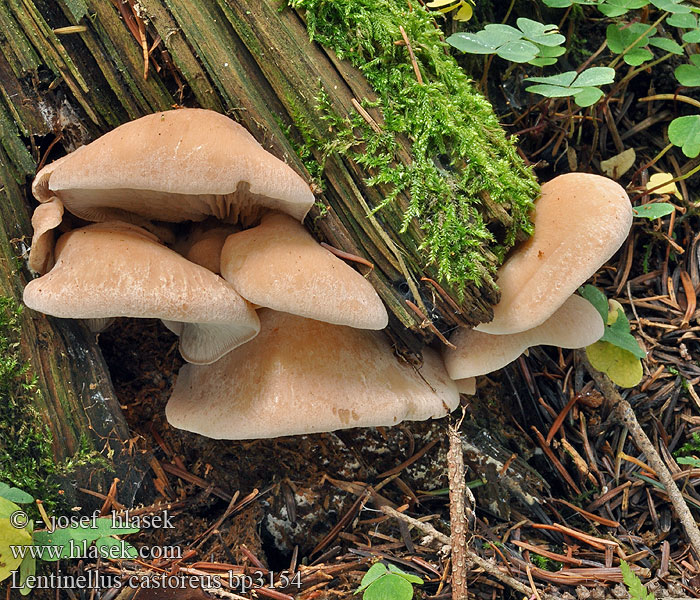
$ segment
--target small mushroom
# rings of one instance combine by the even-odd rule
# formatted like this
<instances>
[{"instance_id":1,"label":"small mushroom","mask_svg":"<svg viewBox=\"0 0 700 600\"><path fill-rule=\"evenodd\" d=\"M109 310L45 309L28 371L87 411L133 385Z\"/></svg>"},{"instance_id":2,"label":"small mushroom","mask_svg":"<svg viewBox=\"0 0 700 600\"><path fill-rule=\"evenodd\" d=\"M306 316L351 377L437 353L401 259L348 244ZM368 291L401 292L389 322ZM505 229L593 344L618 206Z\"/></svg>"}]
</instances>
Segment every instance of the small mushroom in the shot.
<instances>
[{"instance_id":1,"label":"small mushroom","mask_svg":"<svg viewBox=\"0 0 700 600\"><path fill-rule=\"evenodd\" d=\"M542 195L535 205L533 236L513 252L498 271L497 283L501 293L501 300L494 308L494 319L476 326L477 331L493 334L511 334L531 329L542 323L551 315L590 277L616 252L628 235L632 221L632 208L626 192L619 184L602 176L579 173L571 173L554 178L542 186Z\"/></svg>"},{"instance_id":2,"label":"small mushroom","mask_svg":"<svg viewBox=\"0 0 700 600\"><path fill-rule=\"evenodd\" d=\"M317 243L302 225L286 214L266 214L257 227L236 233L228 237L221 253L221 274L245 299L257 305L330 323L366 329L383 329L388 323L387 311L371 284L355 270Z\"/></svg>"},{"instance_id":3,"label":"small mushroom","mask_svg":"<svg viewBox=\"0 0 700 600\"><path fill-rule=\"evenodd\" d=\"M54 229L60 225L63 219L64 208L62 202L55 197L47 202L38 206L33 213L31 221L33 230L33 236L28 261L29 268L36 273L44 274L50 270L54 263Z\"/></svg>"},{"instance_id":4,"label":"small mushroom","mask_svg":"<svg viewBox=\"0 0 700 600\"><path fill-rule=\"evenodd\" d=\"M206 269L190 262L160 243L156 237L141 228L126 223L106 222L74 230L60 237L55 248L56 264L49 273L28 283L24 291L24 302L28 307L43 313L64 318L101 319L118 316L165 319L181 323L180 350L185 360L199 364L211 363L237 346L253 338L259 332L259 321L253 308L241 298L229 284Z\"/></svg>"},{"instance_id":5,"label":"small mushroom","mask_svg":"<svg viewBox=\"0 0 700 600\"><path fill-rule=\"evenodd\" d=\"M235 350L213 364L205 366L184 365L180 370L174 390L166 408L166 416L173 426L217 439L253 439L331 431L344 428L394 425L403 420L422 420L441 417L458 406L459 396L455 384L447 376L439 356L430 349L425 349L423 366L417 368L398 361L384 335L380 333L325 323L267 309L260 309L261 331L257 338Z\"/></svg>"},{"instance_id":6,"label":"small mushroom","mask_svg":"<svg viewBox=\"0 0 700 600\"><path fill-rule=\"evenodd\" d=\"M446 368L451 378L458 380L485 374L500 369L514 360L528 348L537 345L550 345L565 348L578 348L590 345L600 339L604 332L604 325L600 315L590 302L579 296L573 295L550 317L542 324L532 329L520 333L503 335L494 335L464 328L457 330L449 339L457 348L444 348L443 355Z\"/></svg>"},{"instance_id":7,"label":"small mushroom","mask_svg":"<svg viewBox=\"0 0 700 600\"><path fill-rule=\"evenodd\" d=\"M308 185L287 165L265 150L245 128L222 114L202 109L179 109L149 115L122 125L89 144L45 167L38 174L33 185L33 193L42 203L57 195L71 213L90 221L117 219L132 222L134 214L144 219L177 222L189 220L200 221L211 215L228 223L256 219L262 210L271 209L286 212L301 221L313 204L314 197Z\"/></svg>"}]
</instances>

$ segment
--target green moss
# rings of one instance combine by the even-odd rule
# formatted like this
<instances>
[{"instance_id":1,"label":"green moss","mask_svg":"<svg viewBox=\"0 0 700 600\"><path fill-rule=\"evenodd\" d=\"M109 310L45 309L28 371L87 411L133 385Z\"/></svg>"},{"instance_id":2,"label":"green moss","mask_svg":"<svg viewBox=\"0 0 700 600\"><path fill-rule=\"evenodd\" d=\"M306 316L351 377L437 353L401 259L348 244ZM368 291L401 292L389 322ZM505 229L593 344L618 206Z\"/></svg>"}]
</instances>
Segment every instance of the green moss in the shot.
<instances>
[{"instance_id":1,"label":"green moss","mask_svg":"<svg viewBox=\"0 0 700 600\"><path fill-rule=\"evenodd\" d=\"M29 364L23 360L20 351L20 327L22 306L12 298L0 296L0 480L20 489L43 501L49 511L62 511L65 507L59 489L59 478L68 474L80 466L104 462L103 458L88 446L86 439L76 454L63 462L56 463L53 455L51 433L34 407L36 395L41 393L37 385L37 377L31 373Z\"/></svg>"},{"instance_id":2,"label":"green moss","mask_svg":"<svg viewBox=\"0 0 700 600\"><path fill-rule=\"evenodd\" d=\"M304 10L310 37L360 69L377 94L376 106L383 115L382 133L375 132L359 115L351 120L341 119L325 106L322 94L319 103L335 135L332 140L314 140L302 132L307 142L321 144L325 153L336 152L354 159L372 174L367 183L391 190L382 204L373 208L379 211L401 193L408 193L410 204L404 215L404 229L415 216L426 235L423 247L443 278L459 289L469 282L490 281L497 265L518 237L531 232L528 213L540 190L533 175L517 154L512 140L507 140L490 105L474 88L464 72L449 54L431 15L416 0L289 0L290 5ZM394 43L403 39L399 25L407 32L424 84L418 82L406 47ZM396 136L404 136L411 141L411 164L400 161ZM488 228L493 216L484 199L505 210L511 219L500 217L503 227Z\"/></svg>"}]
</instances>

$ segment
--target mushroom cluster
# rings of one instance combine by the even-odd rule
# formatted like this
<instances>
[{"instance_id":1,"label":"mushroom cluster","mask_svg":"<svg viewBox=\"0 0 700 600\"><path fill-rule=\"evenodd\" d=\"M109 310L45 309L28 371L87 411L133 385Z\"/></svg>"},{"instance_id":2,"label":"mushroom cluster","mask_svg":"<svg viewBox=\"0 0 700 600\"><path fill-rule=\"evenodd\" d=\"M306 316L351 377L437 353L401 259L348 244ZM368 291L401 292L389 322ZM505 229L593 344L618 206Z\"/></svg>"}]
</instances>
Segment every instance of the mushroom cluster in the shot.
<instances>
[{"instance_id":1,"label":"mushroom cluster","mask_svg":"<svg viewBox=\"0 0 700 600\"><path fill-rule=\"evenodd\" d=\"M29 258L30 268L41 275L26 286L23 299L28 307L57 317L87 319L96 331L114 317L158 318L179 337L179 350L187 363L181 368L165 414L172 425L218 439L246 439L335 430L348 427L393 425L401 421L442 417L459 405L459 393L474 393L474 376L499 369L535 343L579 348L599 339L604 325L593 307L573 292L615 252L628 234L632 212L624 189L606 178L579 174L564 175L544 185L535 210L535 235L506 261L497 275L502 297L492 322L453 333L454 348L440 353L426 347L420 368L398 361L381 329L386 328L389 315L372 286L362 275L317 243L301 223L315 201L307 184L288 165L266 152L242 126L218 113L200 109L182 109L150 115L124 125L40 170L31 189L40 203L33 216L34 237Z\"/></svg>"},{"instance_id":2,"label":"mushroom cluster","mask_svg":"<svg viewBox=\"0 0 700 600\"><path fill-rule=\"evenodd\" d=\"M288 165L266 152L242 126L221 114L201 109L181 109L147 116L126 124L40 170L31 189L40 203L33 216L34 237L29 258L30 268L41 275L27 284L23 300L28 307L57 317L86 319L96 331L114 317L158 318L179 337L179 349L185 361L166 411L171 424L215 438L238 439L271 437L360 426L393 425L404 419L425 419L443 416L456 407L460 397L437 352L427 349L420 369L398 361L381 330L388 325L387 311L370 283L358 272L317 243L301 223L315 200L307 184ZM54 231L63 234L54 242Z\"/></svg>"},{"instance_id":3,"label":"mushroom cluster","mask_svg":"<svg viewBox=\"0 0 700 600\"><path fill-rule=\"evenodd\" d=\"M592 304L573 293L616 252L628 236L633 216L631 205L625 190L616 182L601 176L569 172L542 185L541 197L536 201L533 219L534 233L530 239L515 250L499 269L497 280L501 295L499 304L494 306L494 320L479 325L473 330L460 329L451 336L450 341L456 347L444 349L444 361L449 374L455 380L463 393L473 393L474 382L471 378L497 370L514 360L529 347L537 345L550 345L566 348L579 348L592 344L604 334L604 324Z\"/></svg>"}]
</instances>

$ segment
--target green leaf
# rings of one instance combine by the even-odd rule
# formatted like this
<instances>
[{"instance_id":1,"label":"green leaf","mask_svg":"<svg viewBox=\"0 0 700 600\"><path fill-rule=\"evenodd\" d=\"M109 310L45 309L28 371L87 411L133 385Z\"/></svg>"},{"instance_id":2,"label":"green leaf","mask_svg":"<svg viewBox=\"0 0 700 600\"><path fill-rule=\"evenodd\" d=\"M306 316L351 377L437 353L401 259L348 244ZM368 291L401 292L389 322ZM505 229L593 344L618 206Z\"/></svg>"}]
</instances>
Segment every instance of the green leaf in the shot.
<instances>
[{"instance_id":1,"label":"green leaf","mask_svg":"<svg viewBox=\"0 0 700 600\"><path fill-rule=\"evenodd\" d=\"M418 584L423 584L423 580L419 577L415 575L411 574L405 572L395 565L390 563L388 566L389 571L398 575L402 577L411 583Z\"/></svg>"},{"instance_id":2,"label":"green leaf","mask_svg":"<svg viewBox=\"0 0 700 600\"><path fill-rule=\"evenodd\" d=\"M388 572L384 564L378 562L371 566L361 581L360 587L355 591L355 595L356 594L362 591L379 578L387 574Z\"/></svg>"},{"instance_id":3,"label":"green leaf","mask_svg":"<svg viewBox=\"0 0 700 600\"><path fill-rule=\"evenodd\" d=\"M700 29L696 28L683 34L682 41L686 43L700 43Z\"/></svg>"},{"instance_id":4,"label":"green leaf","mask_svg":"<svg viewBox=\"0 0 700 600\"><path fill-rule=\"evenodd\" d=\"M446 40L450 45L463 52L473 54L491 54L495 52L496 46L491 43L487 43L474 34L464 33L460 32L449 36Z\"/></svg>"},{"instance_id":5,"label":"green leaf","mask_svg":"<svg viewBox=\"0 0 700 600\"><path fill-rule=\"evenodd\" d=\"M529 61L536 57L539 49L533 43L523 40L516 40L508 42L497 49L496 54L506 60L517 63L524 63Z\"/></svg>"},{"instance_id":6,"label":"green leaf","mask_svg":"<svg viewBox=\"0 0 700 600\"><path fill-rule=\"evenodd\" d=\"M654 595L648 592L637 575L632 570L626 561L621 560L620 567L623 577L623 581L627 588L630 595L630 600L655 600Z\"/></svg>"},{"instance_id":7,"label":"green leaf","mask_svg":"<svg viewBox=\"0 0 700 600\"><path fill-rule=\"evenodd\" d=\"M598 370L607 374L613 382L620 386L628 388L637 385L641 380L643 373L641 361L631 353L624 349L604 341L598 341L586 348L586 353L592 366Z\"/></svg>"},{"instance_id":8,"label":"green leaf","mask_svg":"<svg viewBox=\"0 0 700 600\"><path fill-rule=\"evenodd\" d=\"M453 4L458 4L461 0L434 0L426 4L426 6L432 8L439 8Z\"/></svg>"},{"instance_id":9,"label":"green leaf","mask_svg":"<svg viewBox=\"0 0 700 600\"><path fill-rule=\"evenodd\" d=\"M684 0L649 0L653 5L660 10L670 12L676 14L691 13L691 7L687 5L682 3Z\"/></svg>"},{"instance_id":10,"label":"green leaf","mask_svg":"<svg viewBox=\"0 0 700 600\"><path fill-rule=\"evenodd\" d=\"M700 154L700 115L689 115L675 118L670 124L668 130L669 141L676 146L680 147L685 155L690 158L694 158Z\"/></svg>"},{"instance_id":11,"label":"green leaf","mask_svg":"<svg viewBox=\"0 0 700 600\"><path fill-rule=\"evenodd\" d=\"M644 7L648 4L648 0L606 0L606 2L599 4L598 9L604 14L609 17L615 17L623 15L630 10Z\"/></svg>"},{"instance_id":12,"label":"green leaf","mask_svg":"<svg viewBox=\"0 0 700 600\"><path fill-rule=\"evenodd\" d=\"M12 502L23 504L31 503L35 500L31 495L17 488L11 487L7 484L3 482L0 482L0 496Z\"/></svg>"},{"instance_id":13,"label":"green leaf","mask_svg":"<svg viewBox=\"0 0 700 600\"><path fill-rule=\"evenodd\" d=\"M591 303L601 316L604 323L607 323L608 311L608 302L604 293L597 288L589 284L588 284L578 289L580 295Z\"/></svg>"},{"instance_id":14,"label":"green leaf","mask_svg":"<svg viewBox=\"0 0 700 600\"><path fill-rule=\"evenodd\" d=\"M385 574L376 580L368 586L363 595L363 600L411 600L413 596L413 588L410 582L399 575L393 574Z\"/></svg>"},{"instance_id":15,"label":"green leaf","mask_svg":"<svg viewBox=\"0 0 700 600\"><path fill-rule=\"evenodd\" d=\"M32 591L32 586L27 583L27 578L35 576L36 570L36 559L28 553L21 562L19 567L20 577L20 595L27 595Z\"/></svg>"},{"instance_id":16,"label":"green leaf","mask_svg":"<svg viewBox=\"0 0 700 600\"><path fill-rule=\"evenodd\" d=\"M556 86L567 87L571 85L576 78L577 74L576 71L568 71L563 73L551 76L535 77L531 77L526 80L526 83L533 82Z\"/></svg>"},{"instance_id":17,"label":"green leaf","mask_svg":"<svg viewBox=\"0 0 700 600\"><path fill-rule=\"evenodd\" d=\"M673 54L680 55L684 54L683 48L679 44L673 40L669 38L658 37L654 37L649 39L649 44L660 49Z\"/></svg>"},{"instance_id":18,"label":"green leaf","mask_svg":"<svg viewBox=\"0 0 700 600\"><path fill-rule=\"evenodd\" d=\"M659 202L657 203L650 203L638 206L633 208L634 217L646 218L652 220L671 214L676 209L672 204Z\"/></svg>"},{"instance_id":19,"label":"green leaf","mask_svg":"<svg viewBox=\"0 0 700 600\"><path fill-rule=\"evenodd\" d=\"M487 24L483 30L477 33L478 36L485 41L493 44L496 46L500 46L508 42L522 39L523 35L522 32L515 28L504 24Z\"/></svg>"},{"instance_id":20,"label":"green leaf","mask_svg":"<svg viewBox=\"0 0 700 600\"><path fill-rule=\"evenodd\" d=\"M692 457L680 457L675 460L680 465L690 465L693 467L700 468L700 459Z\"/></svg>"},{"instance_id":21,"label":"green leaf","mask_svg":"<svg viewBox=\"0 0 700 600\"><path fill-rule=\"evenodd\" d=\"M15 528L7 517L0 519L0 581L10 577L12 572L18 567L22 561L22 557L15 557L11 547L28 546L32 544L32 536L26 528Z\"/></svg>"},{"instance_id":22,"label":"green leaf","mask_svg":"<svg viewBox=\"0 0 700 600\"><path fill-rule=\"evenodd\" d=\"M675 68L674 75L680 84L686 87L693 87L700 86L700 67L695 64L682 64ZM695 57L700 56L696 54L691 56L691 60Z\"/></svg>"},{"instance_id":23,"label":"green leaf","mask_svg":"<svg viewBox=\"0 0 700 600\"><path fill-rule=\"evenodd\" d=\"M632 66L637 66L652 58L653 54L648 50L644 48L649 42L649 37L655 33L656 29L640 23L635 23L626 27L610 24L606 30L606 37L609 49L616 54L620 54L625 51L627 51L623 58L626 63Z\"/></svg>"},{"instance_id":24,"label":"green leaf","mask_svg":"<svg viewBox=\"0 0 700 600\"><path fill-rule=\"evenodd\" d=\"M593 67L584 70L578 75L573 83L577 87L598 87L602 85L610 84L614 82L615 74L615 69L608 67Z\"/></svg>"},{"instance_id":25,"label":"green leaf","mask_svg":"<svg viewBox=\"0 0 700 600\"><path fill-rule=\"evenodd\" d=\"M574 95L574 100L577 105L581 107L587 107L592 105L599 101L604 95L603 91L595 87L587 87Z\"/></svg>"},{"instance_id":26,"label":"green leaf","mask_svg":"<svg viewBox=\"0 0 700 600\"><path fill-rule=\"evenodd\" d=\"M558 46L566 41L565 37L558 33L556 24L543 24L537 21L525 18L518 18L516 22L518 27L523 33L524 37L531 42L545 46Z\"/></svg>"},{"instance_id":27,"label":"green leaf","mask_svg":"<svg viewBox=\"0 0 700 600\"><path fill-rule=\"evenodd\" d=\"M689 29L693 29L697 27L697 18L694 14L690 13L683 14L681 13L671 14L666 20L666 23L670 25L678 28Z\"/></svg>"},{"instance_id":28,"label":"green leaf","mask_svg":"<svg viewBox=\"0 0 700 600\"><path fill-rule=\"evenodd\" d=\"M573 88L542 84L537 84L526 88L526 91L539 94L549 98L566 97L571 96L584 90L580 88Z\"/></svg>"},{"instance_id":29,"label":"green leaf","mask_svg":"<svg viewBox=\"0 0 700 600\"><path fill-rule=\"evenodd\" d=\"M612 344L628 352L637 358L644 358L646 354L637 341L631 334L628 320L622 309L618 309L616 319L612 310L609 314L604 334L601 340Z\"/></svg>"}]
</instances>

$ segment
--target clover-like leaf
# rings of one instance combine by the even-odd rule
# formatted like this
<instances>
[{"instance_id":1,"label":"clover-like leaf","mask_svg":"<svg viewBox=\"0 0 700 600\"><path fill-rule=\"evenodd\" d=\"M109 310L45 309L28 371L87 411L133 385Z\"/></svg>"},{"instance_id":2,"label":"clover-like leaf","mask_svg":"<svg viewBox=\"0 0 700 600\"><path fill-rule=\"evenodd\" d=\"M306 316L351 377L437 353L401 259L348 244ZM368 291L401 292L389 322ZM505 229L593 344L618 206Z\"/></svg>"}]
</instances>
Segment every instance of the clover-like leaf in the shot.
<instances>
[{"instance_id":1,"label":"clover-like leaf","mask_svg":"<svg viewBox=\"0 0 700 600\"><path fill-rule=\"evenodd\" d=\"M368 586L363 595L363 600L411 600L413 596L413 588L410 582L401 576L393 573L387 573L376 580Z\"/></svg>"},{"instance_id":2,"label":"clover-like leaf","mask_svg":"<svg viewBox=\"0 0 700 600\"><path fill-rule=\"evenodd\" d=\"M676 146L680 147L685 155L690 158L694 158L700 154L700 115L691 115L674 118L668 128L668 133L669 141Z\"/></svg>"},{"instance_id":3,"label":"clover-like leaf","mask_svg":"<svg viewBox=\"0 0 700 600\"><path fill-rule=\"evenodd\" d=\"M365 574L362 579L359 588L355 591L355 595L356 594L362 591L379 578L387 574L388 572L386 566L382 563L378 562L371 566L369 570Z\"/></svg>"},{"instance_id":4,"label":"clover-like leaf","mask_svg":"<svg viewBox=\"0 0 700 600\"><path fill-rule=\"evenodd\" d=\"M499 47L496 52L497 55L506 60L517 63L525 63L535 58L538 53L538 49L536 45L525 40L514 40L506 43Z\"/></svg>"},{"instance_id":5,"label":"clover-like leaf","mask_svg":"<svg viewBox=\"0 0 700 600\"><path fill-rule=\"evenodd\" d=\"M684 4L684 0L649 0L653 5L660 10L676 14L686 14L691 12L692 10L691 6Z\"/></svg>"},{"instance_id":6,"label":"clover-like leaf","mask_svg":"<svg viewBox=\"0 0 700 600\"><path fill-rule=\"evenodd\" d=\"M641 8L647 5L649 0L607 0L603 3L599 4L598 9L605 15L609 17L615 17L620 16L631 10Z\"/></svg>"},{"instance_id":7,"label":"clover-like leaf","mask_svg":"<svg viewBox=\"0 0 700 600\"><path fill-rule=\"evenodd\" d=\"M607 374L613 382L622 387L628 388L637 385L641 380L643 373L641 361L630 352L624 349L605 341L598 341L586 348L586 354L592 366L596 369Z\"/></svg>"},{"instance_id":8,"label":"clover-like leaf","mask_svg":"<svg viewBox=\"0 0 700 600\"><path fill-rule=\"evenodd\" d=\"M700 43L700 28L694 28L689 31L684 33L682 37L682 41L686 43Z\"/></svg>"},{"instance_id":9,"label":"clover-like leaf","mask_svg":"<svg viewBox=\"0 0 700 600\"><path fill-rule=\"evenodd\" d=\"M619 26L611 23L606 30L606 38L609 48L613 53L618 54L626 52L623 59L626 63L632 66L637 66L653 57L653 53L644 47L649 43L649 39L657 30L641 23L635 23L628 26Z\"/></svg>"},{"instance_id":10,"label":"clover-like leaf","mask_svg":"<svg viewBox=\"0 0 700 600\"><path fill-rule=\"evenodd\" d=\"M674 75L681 85L688 87L700 86L700 54L694 54L689 57L691 64L682 64L675 68Z\"/></svg>"},{"instance_id":11,"label":"clover-like leaf","mask_svg":"<svg viewBox=\"0 0 700 600\"><path fill-rule=\"evenodd\" d=\"M667 24L678 28L689 29L693 29L697 27L697 18L694 14L690 13L676 13L669 16L666 20Z\"/></svg>"},{"instance_id":12,"label":"clover-like leaf","mask_svg":"<svg viewBox=\"0 0 700 600\"><path fill-rule=\"evenodd\" d=\"M424 584L423 580L419 577L415 575L411 574L405 572L395 565L390 563L388 566L388 570L392 573L396 574L402 577L411 583L418 584Z\"/></svg>"},{"instance_id":13,"label":"clover-like leaf","mask_svg":"<svg viewBox=\"0 0 700 600\"><path fill-rule=\"evenodd\" d=\"M695 468L700 468L700 459L692 457L677 457L676 462L680 465L689 465Z\"/></svg>"},{"instance_id":14,"label":"clover-like leaf","mask_svg":"<svg viewBox=\"0 0 700 600\"><path fill-rule=\"evenodd\" d=\"M681 55L685 54L684 53L683 49L679 44L673 40L669 38L659 37L653 37L649 39L649 45L653 46L672 54Z\"/></svg>"},{"instance_id":15,"label":"clover-like leaf","mask_svg":"<svg viewBox=\"0 0 700 600\"><path fill-rule=\"evenodd\" d=\"M25 504L33 502L34 498L27 493L17 488L11 487L7 484L3 482L0 482L0 496L12 502L20 504Z\"/></svg>"},{"instance_id":16,"label":"clover-like leaf","mask_svg":"<svg viewBox=\"0 0 700 600\"><path fill-rule=\"evenodd\" d=\"M675 209L674 205L667 203L658 202L656 203L648 203L633 208L633 213L635 217L648 218L646 219L653 220L671 214Z\"/></svg>"}]
</instances>

